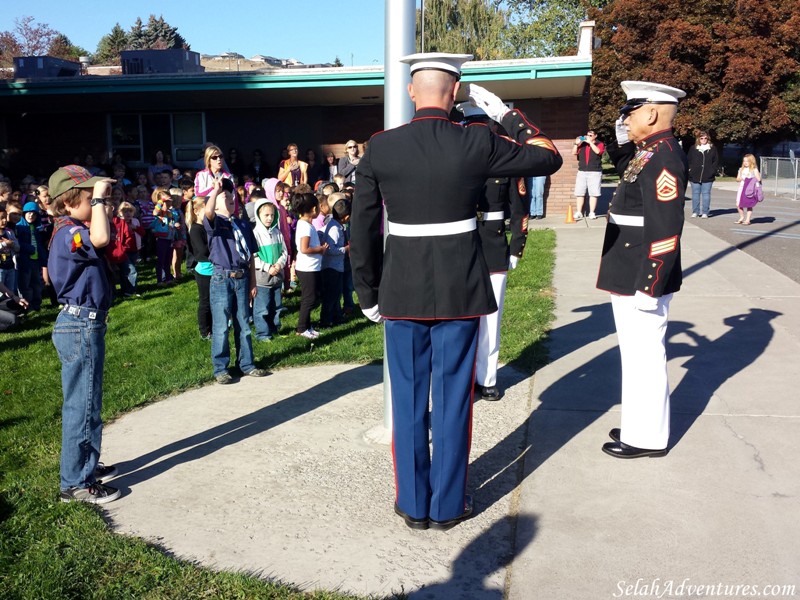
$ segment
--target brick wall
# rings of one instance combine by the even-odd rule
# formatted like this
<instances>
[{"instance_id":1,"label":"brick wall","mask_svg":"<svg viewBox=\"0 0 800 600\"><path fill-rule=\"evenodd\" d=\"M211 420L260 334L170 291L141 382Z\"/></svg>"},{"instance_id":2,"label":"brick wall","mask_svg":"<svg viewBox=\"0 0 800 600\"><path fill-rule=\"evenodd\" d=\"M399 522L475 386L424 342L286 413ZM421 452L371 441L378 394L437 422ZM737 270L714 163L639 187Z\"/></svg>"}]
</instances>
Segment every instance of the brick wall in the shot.
<instances>
[{"instance_id":1,"label":"brick wall","mask_svg":"<svg viewBox=\"0 0 800 600\"><path fill-rule=\"evenodd\" d=\"M572 154L572 144L577 136L585 134L588 128L588 96L577 98L566 98L518 101L514 105L524 111L543 132L553 139L564 160L564 164L559 171L549 178L545 190L545 214L550 216L561 215L566 216L568 205L574 202L573 192L577 170L577 161Z\"/></svg>"}]
</instances>

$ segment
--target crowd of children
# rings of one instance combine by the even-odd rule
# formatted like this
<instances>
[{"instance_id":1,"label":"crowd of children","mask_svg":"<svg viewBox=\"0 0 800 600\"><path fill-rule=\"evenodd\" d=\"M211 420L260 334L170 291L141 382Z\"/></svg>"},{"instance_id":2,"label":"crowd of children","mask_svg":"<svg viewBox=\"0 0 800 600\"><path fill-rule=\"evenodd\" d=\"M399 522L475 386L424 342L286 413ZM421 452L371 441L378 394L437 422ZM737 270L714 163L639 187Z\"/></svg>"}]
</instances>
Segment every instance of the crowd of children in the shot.
<instances>
[{"instance_id":1,"label":"crowd of children","mask_svg":"<svg viewBox=\"0 0 800 600\"><path fill-rule=\"evenodd\" d=\"M130 172L120 160L105 169L113 174L107 210L111 236L103 255L112 283L112 294L118 298L139 298L139 272L142 261L154 261L157 287L170 286L187 272L195 279L198 291L197 322L200 337L213 341L212 279L221 266L214 261L214 236L219 234L214 218L208 219L208 209L225 203L210 198L219 181L230 180L233 189L217 189L217 196L231 194L234 208L223 219L241 219L240 238L233 239L233 247L245 247L252 235L253 274L247 273L248 284L254 287L246 299L246 320L254 326L256 341L269 341L281 334L282 297L300 291L299 321L295 334L312 340L319 336L319 330L342 323L354 308L347 225L354 186L335 173L332 179L293 186L275 177L255 178L245 173L239 182L221 166L212 165L223 152L209 144L203 159L208 169L201 171ZM41 308L43 298L58 306L47 272L48 249L55 222L47 185L29 179L17 194L6 181L0 181L0 285L0 304L18 317ZM311 324L310 313L321 303L320 323ZM196 195L199 176L205 175L204 195ZM0 321L0 329L10 328L20 321L16 319ZM224 320L240 333L240 328L228 314Z\"/></svg>"}]
</instances>

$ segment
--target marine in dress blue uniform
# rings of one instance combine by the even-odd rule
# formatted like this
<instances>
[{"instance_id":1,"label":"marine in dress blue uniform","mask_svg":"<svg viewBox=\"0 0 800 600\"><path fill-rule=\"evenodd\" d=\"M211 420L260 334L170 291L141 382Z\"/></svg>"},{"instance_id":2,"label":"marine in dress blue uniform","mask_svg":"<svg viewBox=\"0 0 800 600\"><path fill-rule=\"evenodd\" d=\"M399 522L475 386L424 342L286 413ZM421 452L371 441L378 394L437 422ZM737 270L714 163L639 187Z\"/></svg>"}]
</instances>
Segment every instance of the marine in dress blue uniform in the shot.
<instances>
[{"instance_id":1,"label":"marine in dress blue uniform","mask_svg":"<svg viewBox=\"0 0 800 600\"><path fill-rule=\"evenodd\" d=\"M484 125L463 127L448 118L459 85L460 65L472 56L419 54L402 59L411 65L412 83L408 89L417 111L409 124L374 135L359 165L351 221L351 261L355 287L364 313L373 320L386 319L387 360L393 395L393 451L396 485L395 511L413 528L447 529L472 514L471 500L466 495L471 426L472 388L479 317L497 310L476 226L476 212L487 178L552 174L563 162L552 142L518 110L508 110L499 98L478 86L470 86L469 96L516 139L501 138ZM387 239L384 251L381 227L384 204L387 216ZM428 444L428 429L432 434L432 454ZM428 410L429 391L432 407Z\"/></svg>"},{"instance_id":2,"label":"marine in dress blue uniform","mask_svg":"<svg viewBox=\"0 0 800 600\"><path fill-rule=\"evenodd\" d=\"M684 221L683 206L688 174L686 157L671 130L679 99L686 94L677 88L649 82L625 81L621 84L628 98L617 124L617 143L610 145L608 152L621 176L621 182L613 198L609 212L598 278L597 287L610 292L622 363L622 398L621 427L613 429L609 435L614 441L605 444L602 451L619 458L666 455L669 435L669 387L667 377L665 339L670 299L681 287L680 239Z\"/></svg>"},{"instance_id":3,"label":"marine in dress blue uniform","mask_svg":"<svg viewBox=\"0 0 800 600\"><path fill-rule=\"evenodd\" d=\"M497 385L497 373L500 345L500 332L508 270L515 268L524 251L527 238L528 214L527 208L525 179L521 177L490 177L485 183L483 192L478 204L477 223L483 254L488 266L493 293L498 307L497 311L480 317L476 364L475 387L482 399L493 401L501 399L501 393ZM484 111L467 102L457 104L457 109L465 115L465 126L480 124L488 125L497 133L503 135L508 133L496 129ZM510 243L506 235L506 219L508 219L511 236Z\"/></svg>"}]
</instances>

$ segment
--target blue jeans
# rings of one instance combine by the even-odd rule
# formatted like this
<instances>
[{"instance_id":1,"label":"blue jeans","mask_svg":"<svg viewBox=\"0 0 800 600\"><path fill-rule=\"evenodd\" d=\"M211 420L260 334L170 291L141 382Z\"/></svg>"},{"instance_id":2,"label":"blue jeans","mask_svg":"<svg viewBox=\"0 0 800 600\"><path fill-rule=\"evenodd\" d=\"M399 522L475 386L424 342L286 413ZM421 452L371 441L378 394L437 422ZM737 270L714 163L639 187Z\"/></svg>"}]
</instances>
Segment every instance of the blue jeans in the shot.
<instances>
[{"instance_id":1,"label":"blue jeans","mask_svg":"<svg viewBox=\"0 0 800 600\"><path fill-rule=\"evenodd\" d=\"M120 278L120 287L123 295L131 295L136 293L138 274L135 264L138 254L136 253L128 253L126 260L119 264Z\"/></svg>"},{"instance_id":2,"label":"blue jeans","mask_svg":"<svg viewBox=\"0 0 800 600\"><path fill-rule=\"evenodd\" d=\"M244 374L255 368L253 354L250 328L248 323L249 307L249 278L247 274L239 279L229 277L223 273L215 273L211 276L210 287L210 299L212 318L212 331L211 354L214 377L226 373L230 359L230 346L228 336L228 322L232 320L237 358L237 364Z\"/></svg>"},{"instance_id":3,"label":"blue jeans","mask_svg":"<svg viewBox=\"0 0 800 600\"><path fill-rule=\"evenodd\" d=\"M277 334L280 328L280 312L282 308L282 299L281 295L282 281L276 287L257 287L257 294L253 304L253 314L255 329L256 339L261 340L266 340Z\"/></svg>"},{"instance_id":4,"label":"blue jeans","mask_svg":"<svg viewBox=\"0 0 800 600\"><path fill-rule=\"evenodd\" d=\"M711 193L713 182L709 182L701 183L691 182L692 192L692 214L708 214L710 209ZM702 212L701 209L701 196L702 198Z\"/></svg>"},{"instance_id":5,"label":"blue jeans","mask_svg":"<svg viewBox=\"0 0 800 600\"><path fill-rule=\"evenodd\" d=\"M62 312L58 316L51 336L62 364L61 375L63 399L62 414L62 440L60 478L61 489L65 490L71 487L87 487L95 483L94 472L100 457L102 432L101 409L106 325L104 321L78 317Z\"/></svg>"},{"instance_id":6,"label":"blue jeans","mask_svg":"<svg viewBox=\"0 0 800 600\"><path fill-rule=\"evenodd\" d=\"M529 183L531 198L530 210L529 214L532 216L543 216L543 211L544 189L545 188L546 176L530 177L529 179Z\"/></svg>"},{"instance_id":7,"label":"blue jeans","mask_svg":"<svg viewBox=\"0 0 800 600\"><path fill-rule=\"evenodd\" d=\"M14 267L9 269L0 269L0 282L7 286L13 293L17 294L17 271Z\"/></svg>"}]
</instances>

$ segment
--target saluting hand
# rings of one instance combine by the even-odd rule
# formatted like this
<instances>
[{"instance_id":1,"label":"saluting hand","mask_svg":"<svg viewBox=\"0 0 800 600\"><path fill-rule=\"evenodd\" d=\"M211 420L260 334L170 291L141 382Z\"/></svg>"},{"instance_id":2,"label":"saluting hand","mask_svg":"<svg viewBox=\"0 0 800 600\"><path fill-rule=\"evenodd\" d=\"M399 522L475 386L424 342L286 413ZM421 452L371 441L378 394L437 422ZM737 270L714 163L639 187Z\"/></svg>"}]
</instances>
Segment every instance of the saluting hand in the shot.
<instances>
[{"instance_id":1,"label":"saluting hand","mask_svg":"<svg viewBox=\"0 0 800 600\"><path fill-rule=\"evenodd\" d=\"M503 118L510 110L497 95L475 84L468 84L468 94L470 103L486 113L488 117L497 122L501 122Z\"/></svg>"}]
</instances>

